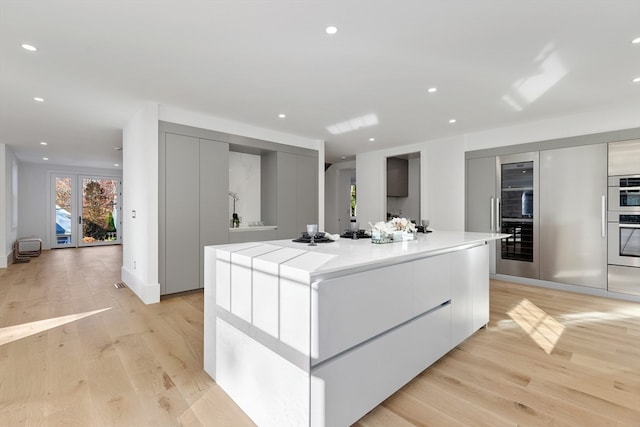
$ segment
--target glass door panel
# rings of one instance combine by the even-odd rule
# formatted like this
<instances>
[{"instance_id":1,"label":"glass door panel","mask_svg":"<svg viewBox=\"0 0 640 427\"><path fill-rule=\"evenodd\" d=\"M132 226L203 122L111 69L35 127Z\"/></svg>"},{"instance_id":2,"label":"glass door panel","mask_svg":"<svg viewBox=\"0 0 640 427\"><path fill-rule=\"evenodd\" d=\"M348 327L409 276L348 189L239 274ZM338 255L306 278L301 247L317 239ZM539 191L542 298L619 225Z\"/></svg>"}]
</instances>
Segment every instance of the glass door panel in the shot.
<instances>
[{"instance_id":1,"label":"glass door panel","mask_svg":"<svg viewBox=\"0 0 640 427\"><path fill-rule=\"evenodd\" d=\"M83 246L105 244L119 243L120 239L118 228L119 184L119 180L115 178L81 176L79 179L80 186L82 190L81 199L81 225L80 229L81 235L81 239L79 245Z\"/></svg>"},{"instance_id":2,"label":"glass door panel","mask_svg":"<svg viewBox=\"0 0 640 427\"><path fill-rule=\"evenodd\" d=\"M76 233L74 208L75 176L54 175L54 186L53 190L54 196L54 233L52 247L65 247L76 246Z\"/></svg>"}]
</instances>

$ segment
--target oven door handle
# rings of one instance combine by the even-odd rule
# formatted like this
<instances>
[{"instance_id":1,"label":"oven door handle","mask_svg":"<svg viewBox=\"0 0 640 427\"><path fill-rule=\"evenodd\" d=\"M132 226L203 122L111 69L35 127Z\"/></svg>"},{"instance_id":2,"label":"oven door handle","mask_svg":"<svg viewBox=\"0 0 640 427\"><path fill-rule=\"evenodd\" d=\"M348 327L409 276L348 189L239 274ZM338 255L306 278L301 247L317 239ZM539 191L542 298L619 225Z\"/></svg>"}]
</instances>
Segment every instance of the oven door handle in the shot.
<instances>
[{"instance_id":1,"label":"oven door handle","mask_svg":"<svg viewBox=\"0 0 640 427\"><path fill-rule=\"evenodd\" d=\"M640 229L640 224L619 224L619 228L637 229Z\"/></svg>"},{"instance_id":2,"label":"oven door handle","mask_svg":"<svg viewBox=\"0 0 640 427\"><path fill-rule=\"evenodd\" d=\"M619 187L620 191L636 191L640 190L640 186L635 186L631 187Z\"/></svg>"}]
</instances>

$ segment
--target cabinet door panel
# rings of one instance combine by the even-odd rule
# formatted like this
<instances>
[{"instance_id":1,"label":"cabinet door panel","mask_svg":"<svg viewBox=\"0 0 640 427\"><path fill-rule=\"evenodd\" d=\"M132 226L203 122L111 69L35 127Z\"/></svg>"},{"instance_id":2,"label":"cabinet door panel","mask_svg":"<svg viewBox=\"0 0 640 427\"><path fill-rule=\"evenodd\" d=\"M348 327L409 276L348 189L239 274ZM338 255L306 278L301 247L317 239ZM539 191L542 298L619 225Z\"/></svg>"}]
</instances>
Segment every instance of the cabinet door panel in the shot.
<instances>
[{"instance_id":1,"label":"cabinet door panel","mask_svg":"<svg viewBox=\"0 0 640 427\"><path fill-rule=\"evenodd\" d=\"M603 236L603 225L602 199L607 193L607 148L605 144L599 144L552 150L548 150L540 152L540 227L541 257L540 275L543 280L586 286L605 289L607 273L606 248L606 236Z\"/></svg>"},{"instance_id":2,"label":"cabinet door panel","mask_svg":"<svg viewBox=\"0 0 640 427\"><path fill-rule=\"evenodd\" d=\"M166 247L164 264L165 276L165 282L163 287L164 295L198 288L200 283L199 224L199 172L198 168L199 142L198 138L166 133L166 157L165 180L166 189L165 204L166 219L165 224Z\"/></svg>"},{"instance_id":3,"label":"cabinet door panel","mask_svg":"<svg viewBox=\"0 0 640 427\"><path fill-rule=\"evenodd\" d=\"M298 230L296 206L297 186L297 155L289 153L277 152L277 213L278 239L294 238L298 236L303 230Z\"/></svg>"},{"instance_id":4,"label":"cabinet door panel","mask_svg":"<svg viewBox=\"0 0 640 427\"><path fill-rule=\"evenodd\" d=\"M296 181L297 185L297 196L296 200L297 208L297 230L300 232L306 230L306 224L316 224L318 221L317 197L318 193L317 184L317 158L301 155L297 155L297 177Z\"/></svg>"},{"instance_id":5,"label":"cabinet door panel","mask_svg":"<svg viewBox=\"0 0 640 427\"><path fill-rule=\"evenodd\" d=\"M228 150L229 144L221 142L201 139L200 144L199 164L200 184L200 215L199 220L200 240L199 255L200 265L199 269L200 273L199 288L204 284L204 246L229 243L228 219L228 204L229 198L228 194L229 184L229 161Z\"/></svg>"},{"instance_id":6,"label":"cabinet door panel","mask_svg":"<svg viewBox=\"0 0 640 427\"><path fill-rule=\"evenodd\" d=\"M467 197L466 204L466 230L477 232L491 232L495 231L496 218L495 205L496 173L496 161L495 157L472 159L467 160L466 193Z\"/></svg>"}]
</instances>

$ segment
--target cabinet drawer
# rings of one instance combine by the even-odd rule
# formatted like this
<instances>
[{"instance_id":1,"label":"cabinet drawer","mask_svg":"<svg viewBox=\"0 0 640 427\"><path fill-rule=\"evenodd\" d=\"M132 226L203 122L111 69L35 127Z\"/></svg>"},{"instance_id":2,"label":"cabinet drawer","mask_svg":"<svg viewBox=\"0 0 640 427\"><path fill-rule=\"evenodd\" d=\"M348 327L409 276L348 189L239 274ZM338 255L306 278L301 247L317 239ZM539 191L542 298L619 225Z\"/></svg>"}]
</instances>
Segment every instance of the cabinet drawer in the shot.
<instances>
[{"instance_id":1,"label":"cabinet drawer","mask_svg":"<svg viewBox=\"0 0 640 427\"><path fill-rule=\"evenodd\" d=\"M411 263L386 267L327 280L314 284L311 300L311 323L312 327L311 342L312 366L412 318L412 270Z\"/></svg>"},{"instance_id":2,"label":"cabinet drawer","mask_svg":"<svg viewBox=\"0 0 640 427\"><path fill-rule=\"evenodd\" d=\"M315 427L351 425L363 415L380 403L449 351L450 347L449 333L442 333L449 330L450 314L450 305L445 305L374 339L323 364L311 372L311 426Z\"/></svg>"}]
</instances>

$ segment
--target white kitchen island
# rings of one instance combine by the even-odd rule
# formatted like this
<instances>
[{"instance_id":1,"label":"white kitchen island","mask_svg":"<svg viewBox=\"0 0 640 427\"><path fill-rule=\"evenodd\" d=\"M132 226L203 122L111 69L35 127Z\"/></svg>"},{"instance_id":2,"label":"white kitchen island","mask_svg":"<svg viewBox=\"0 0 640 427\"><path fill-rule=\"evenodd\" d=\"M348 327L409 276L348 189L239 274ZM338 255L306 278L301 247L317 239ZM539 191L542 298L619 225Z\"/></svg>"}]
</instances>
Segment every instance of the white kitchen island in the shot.
<instances>
[{"instance_id":1,"label":"white kitchen island","mask_svg":"<svg viewBox=\"0 0 640 427\"><path fill-rule=\"evenodd\" d=\"M489 241L507 237L496 233L440 232L418 235L418 240L378 245L367 239L356 240L344 239L314 247L289 241L246 243L205 247L205 292L204 369L258 426L347 426L356 421L489 321Z\"/></svg>"}]
</instances>

